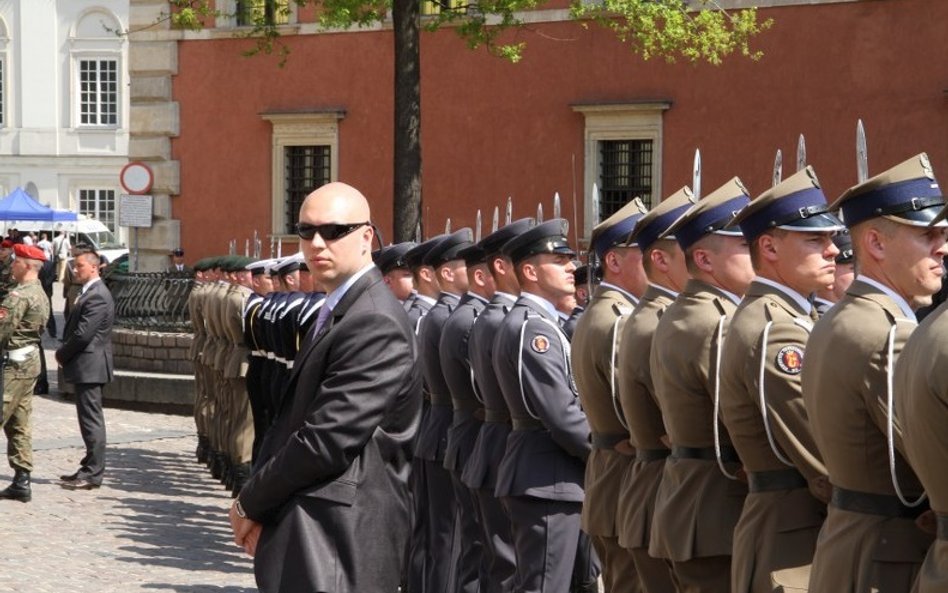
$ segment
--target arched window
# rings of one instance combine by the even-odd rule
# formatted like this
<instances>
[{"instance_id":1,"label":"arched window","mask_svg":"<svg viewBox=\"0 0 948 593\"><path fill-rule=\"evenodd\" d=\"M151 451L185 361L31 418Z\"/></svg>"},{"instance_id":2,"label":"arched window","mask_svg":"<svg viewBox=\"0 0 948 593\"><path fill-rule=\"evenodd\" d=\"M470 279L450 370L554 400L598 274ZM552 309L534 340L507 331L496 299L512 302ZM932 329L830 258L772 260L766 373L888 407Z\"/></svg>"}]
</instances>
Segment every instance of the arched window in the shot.
<instances>
[{"instance_id":1,"label":"arched window","mask_svg":"<svg viewBox=\"0 0 948 593\"><path fill-rule=\"evenodd\" d=\"M91 9L81 15L70 36L72 79L72 120L74 128L122 128L124 116L122 110L125 75L122 57L123 40L121 23L111 13L103 9Z\"/></svg>"}]
</instances>

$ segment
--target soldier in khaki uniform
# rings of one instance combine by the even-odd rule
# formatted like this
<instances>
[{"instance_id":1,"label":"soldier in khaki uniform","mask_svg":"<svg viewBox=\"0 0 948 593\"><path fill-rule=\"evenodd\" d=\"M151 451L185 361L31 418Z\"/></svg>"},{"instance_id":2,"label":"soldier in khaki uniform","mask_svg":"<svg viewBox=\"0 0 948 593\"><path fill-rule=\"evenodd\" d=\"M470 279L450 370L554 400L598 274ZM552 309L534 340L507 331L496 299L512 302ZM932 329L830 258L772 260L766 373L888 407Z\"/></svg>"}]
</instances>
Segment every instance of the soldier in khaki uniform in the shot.
<instances>
[{"instance_id":1,"label":"soldier in khaki uniform","mask_svg":"<svg viewBox=\"0 0 948 593\"><path fill-rule=\"evenodd\" d=\"M628 240L637 243L643 255L643 267L649 282L648 287L632 314L622 327L617 362L620 372L617 378L620 407L631 445L635 450L634 462L626 465L621 479L616 519L619 544L630 551L643 592L651 593L673 593L675 588L665 553L659 559L649 554L650 535L656 495L665 461L669 454L666 432L654 390L649 362L653 336L660 317L685 286L688 279L684 254L673 236L661 236L694 203L691 191L686 187L664 200L639 220Z\"/></svg>"},{"instance_id":2,"label":"soldier in khaki uniform","mask_svg":"<svg viewBox=\"0 0 948 593\"><path fill-rule=\"evenodd\" d=\"M207 388L205 384L205 373L202 367L201 356L207 339L207 335L204 318L204 301L209 285L204 274L210 261L206 258L195 263L193 268L195 272L195 284L189 294L188 303L189 315L193 335L188 359L192 361L195 375L195 397L194 416L198 440L196 455L198 462L203 463L207 460L208 447Z\"/></svg>"},{"instance_id":3,"label":"soldier in khaki uniform","mask_svg":"<svg viewBox=\"0 0 948 593\"><path fill-rule=\"evenodd\" d=\"M670 557L678 589L683 593L726 593L730 588L730 560L732 536L747 491L745 483L736 478L741 464L717 415L718 374L727 323L753 276L747 246L738 230L728 226L736 213L749 202L746 189L736 177L691 207L669 230L684 251L691 279L657 324L650 356L651 375L673 453L666 461L656 501L650 546L656 556Z\"/></svg>"},{"instance_id":4,"label":"soldier in khaki uniform","mask_svg":"<svg viewBox=\"0 0 948 593\"><path fill-rule=\"evenodd\" d=\"M908 592L932 540L914 521L925 511L924 505L912 506L922 489L899 450L891 451L890 443L901 449L901 423L891 424L887 409L892 366L916 324L913 308L941 288L942 260L946 253L944 221L929 227L944 202L926 156L921 154L847 191L834 203L851 232L860 272L845 296L815 326L807 345L807 363L802 370L803 393L812 429L828 471L833 490L827 518L820 533L811 571L810 592L820 593Z\"/></svg>"},{"instance_id":5,"label":"soldier in khaki uniform","mask_svg":"<svg viewBox=\"0 0 948 593\"><path fill-rule=\"evenodd\" d=\"M218 258L214 265L212 276L213 282L207 293L205 321L208 335L204 355L207 374L209 429L208 433L211 449L209 464L212 476L216 479L222 479L227 466L225 416L226 412L225 408L223 364L227 354L227 342L222 323L222 311L224 298L229 285L226 279L225 269L229 264L230 256Z\"/></svg>"},{"instance_id":6,"label":"soldier in khaki uniform","mask_svg":"<svg viewBox=\"0 0 948 593\"><path fill-rule=\"evenodd\" d=\"M254 261L247 257L235 257L232 261L228 274L232 284L226 293L222 309L223 329L227 339L229 352L224 365L225 393L227 400L227 449L232 470L228 484L235 498L243 484L249 477L253 452L254 428L246 382L250 350L244 340L243 322L245 305L252 294L251 286L251 272L245 267Z\"/></svg>"},{"instance_id":7,"label":"soldier in khaki uniform","mask_svg":"<svg viewBox=\"0 0 948 593\"><path fill-rule=\"evenodd\" d=\"M49 301L38 279L39 271L45 258L43 251L35 246L15 245L16 258L11 265L11 274L17 285L0 301L0 339L4 360L2 376L2 424L7 440L8 461L15 474L11 485L0 492L0 498L28 502L31 498L30 472L33 468L32 460L31 419L33 390L41 367L39 358L42 354L39 345L50 314Z\"/></svg>"},{"instance_id":8,"label":"soldier in khaki uniform","mask_svg":"<svg viewBox=\"0 0 948 593\"><path fill-rule=\"evenodd\" d=\"M619 344L619 330L621 321L630 314L645 290L647 283L642 265L642 255L637 245L626 242L631 230L646 211L640 199L634 199L593 229L590 245L602 263L603 279L576 325L572 340L571 358L579 397L591 430L592 450L587 461L584 482L585 498L581 515L583 531L589 535L602 564L603 580L606 590L615 593L641 591L641 585L636 575L631 554L618 544L616 517L620 480L626 466L632 462L634 456L617 402L616 377L618 371L615 359Z\"/></svg>"},{"instance_id":9,"label":"soldier in khaki uniform","mask_svg":"<svg viewBox=\"0 0 948 593\"><path fill-rule=\"evenodd\" d=\"M903 438L905 455L923 484L937 518L937 538L930 548L920 571L914 590L920 593L940 593L948 590L948 474L945 469L948 458L948 399L948 339L948 303L943 303L923 321L908 340L897 362L895 374L896 411L901 424L904 428ZM948 211L944 208L938 218L943 220Z\"/></svg>"},{"instance_id":10,"label":"soldier in khaki uniform","mask_svg":"<svg viewBox=\"0 0 948 593\"><path fill-rule=\"evenodd\" d=\"M831 237L845 227L828 209L813 168L806 167L753 200L735 219L750 244L751 258L757 275L731 321L721 365L721 415L747 473L749 493L734 533L731 593L764 593L806 590L818 532L824 520L830 491L825 467L810 430L800 382L807 339L817 313L807 296L834 282L835 258L839 253Z\"/></svg>"}]
</instances>

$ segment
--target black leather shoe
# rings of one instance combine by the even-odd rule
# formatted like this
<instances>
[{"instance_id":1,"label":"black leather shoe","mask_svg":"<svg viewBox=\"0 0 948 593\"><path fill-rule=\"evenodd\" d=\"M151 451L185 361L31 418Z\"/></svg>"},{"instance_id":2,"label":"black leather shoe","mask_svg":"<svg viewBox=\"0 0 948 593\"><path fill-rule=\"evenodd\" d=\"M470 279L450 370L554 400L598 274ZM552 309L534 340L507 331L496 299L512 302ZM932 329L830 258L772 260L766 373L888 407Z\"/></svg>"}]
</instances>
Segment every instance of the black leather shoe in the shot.
<instances>
[{"instance_id":1,"label":"black leather shoe","mask_svg":"<svg viewBox=\"0 0 948 593\"><path fill-rule=\"evenodd\" d=\"M79 476L78 475L78 471L72 474L64 475L60 475L60 480L68 482L71 482L77 480Z\"/></svg>"},{"instance_id":2,"label":"black leather shoe","mask_svg":"<svg viewBox=\"0 0 948 593\"><path fill-rule=\"evenodd\" d=\"M0 492L0 499L4 499L17 500L23 502L29 502L31 499L31 492L30 473L26 471L17 469L15 473L12 483L6 488Z\"/></svg>"},{"instance_id":3,"label":"black leather shoe","mask_svg":"<svg viewBox=\"0 0 948 593\"><path fill-rule=\"evenodd\" d=\"M100 484L91 481L85 478L78 478L71 481L65 481L60 484L63 488L74 490L91 490L99 488Z\"/></svg>"}]
</instances>

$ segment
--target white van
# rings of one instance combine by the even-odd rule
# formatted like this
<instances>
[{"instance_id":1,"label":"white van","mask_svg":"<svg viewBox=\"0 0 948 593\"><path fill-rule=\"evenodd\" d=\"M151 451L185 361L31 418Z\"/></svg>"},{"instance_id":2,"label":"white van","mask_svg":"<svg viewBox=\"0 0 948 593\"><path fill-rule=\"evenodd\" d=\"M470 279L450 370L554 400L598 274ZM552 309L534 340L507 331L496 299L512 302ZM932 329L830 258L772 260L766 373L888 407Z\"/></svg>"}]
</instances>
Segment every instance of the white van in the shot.
<instances>
[{"instance_id":1,"label":"white van","mask_svg":"<svg viewBox=\"0 0 948 593\"><path fill-rule=\"evenodd\" d=\"M20 231L34 231L38 237L41 232L48 232L50 242L60 230L66 230L70 235L71 244L86 243L93 246L105 263L109 263L122 256L128 254L129 250L122 244L118 242L111 231L101 222L96 219L81 217L75 221L6 221L5 230L15 228Z\"/></svg>"}]
</instances>

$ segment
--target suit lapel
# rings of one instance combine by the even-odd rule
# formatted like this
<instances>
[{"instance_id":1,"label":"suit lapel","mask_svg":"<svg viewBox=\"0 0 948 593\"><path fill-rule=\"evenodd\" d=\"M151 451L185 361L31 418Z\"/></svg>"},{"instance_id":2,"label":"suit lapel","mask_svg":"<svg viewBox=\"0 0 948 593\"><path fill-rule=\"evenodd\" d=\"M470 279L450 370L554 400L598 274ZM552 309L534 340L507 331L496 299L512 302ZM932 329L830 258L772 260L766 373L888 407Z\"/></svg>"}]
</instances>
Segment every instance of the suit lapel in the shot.
<instances>
[{"instance_id":1,"label":"suit lapel","mask_svg":"<svg viewBox=\"0 0 948 593\"><path fill-rule=\"evenodd\" d=\"M344 316L348 309L371 285L381 280L381 276L376 267L367 272L353 284L340 301L335 306L326 322L312 340L307 339L303 347L297 355L287 388L287 393L295 387L296 380L301 368L306 365L301 363L306 360L318 344L323 341L337 321ZM289 398L283 397L284 402ZM326 306L325 302L322 306Z\"/></svg>"}]
</instances>

